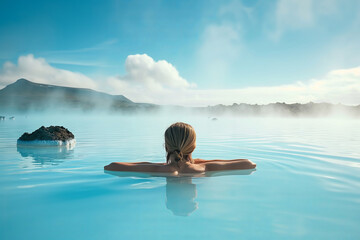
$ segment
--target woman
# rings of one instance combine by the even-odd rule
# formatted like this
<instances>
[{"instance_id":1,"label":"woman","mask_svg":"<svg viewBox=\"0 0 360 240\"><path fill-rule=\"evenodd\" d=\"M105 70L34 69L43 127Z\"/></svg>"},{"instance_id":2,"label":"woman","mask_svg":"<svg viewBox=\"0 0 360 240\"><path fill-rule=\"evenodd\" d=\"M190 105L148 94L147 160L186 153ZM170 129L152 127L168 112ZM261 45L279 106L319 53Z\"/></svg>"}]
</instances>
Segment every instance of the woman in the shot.
<instances>
[{"instance_id":1,"label":"woman","mask_svg":"<svg viewBox=\"0 0 360 240\"><path fill-rule=\"evenodd\" d=\"M192 159L192 153L196 146L196 134L194 129L189 124L178 122L171 125L165 132L165 149L167 153L166 159L166 163L134 162L136 163L114 162L104 167L105 170L114 171L146 172L167 173L173 175L177 175L183 173L203 173L209 171L236 170L245 169L252 169L256 167L256 164L246 159L224 160L214 160Z\"/></svg>"}]
</instances>

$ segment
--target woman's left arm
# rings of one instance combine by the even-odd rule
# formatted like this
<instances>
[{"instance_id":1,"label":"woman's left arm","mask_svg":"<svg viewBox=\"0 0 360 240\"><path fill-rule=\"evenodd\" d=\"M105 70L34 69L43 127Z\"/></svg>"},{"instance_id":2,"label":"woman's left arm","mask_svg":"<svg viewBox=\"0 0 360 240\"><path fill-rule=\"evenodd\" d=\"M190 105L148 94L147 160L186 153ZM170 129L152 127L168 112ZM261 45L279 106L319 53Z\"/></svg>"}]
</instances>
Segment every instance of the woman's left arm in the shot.
<instances>
[{"instance_id":1,"label":"woman's left arm","mask_svg":"<svg viewBox=\"0 0 360 240\"><path fill-rule=\"evenodd\" d=\"M205 161L199 164L203 164L205 167L205 171L213 171L232 170L252 169L256 168L256 164L246 159L238 159L234 160L219 160Z\"/></svg>"},{"instance_id":2,"label":"woman's left arm","mask_svg":"<svg viewBox=\"0 0 360 240\"><path fill-rule=\"evenodd\" d=\"M225 160L219 160L221 159L212 160L196 159L194 159L194 163L196 164L205 163L217 163L215 162L224 163L230 163L237 162L246 161L250 161L247 159L241 159Z\"/></svg>"}]
</instances>

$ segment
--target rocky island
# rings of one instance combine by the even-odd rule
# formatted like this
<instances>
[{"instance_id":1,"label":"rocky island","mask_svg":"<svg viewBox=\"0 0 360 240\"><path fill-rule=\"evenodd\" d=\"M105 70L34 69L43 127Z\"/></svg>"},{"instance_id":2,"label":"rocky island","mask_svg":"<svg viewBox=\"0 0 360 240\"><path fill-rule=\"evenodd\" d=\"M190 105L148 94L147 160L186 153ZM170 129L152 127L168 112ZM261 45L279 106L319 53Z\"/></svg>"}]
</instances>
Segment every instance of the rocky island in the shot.
<instances>
[{"instance_id":1,"label":"rocky island","mask_svg":"<svg viewBox=\"0 0 360 240\"><path fill-rule=\"evenodd\" d=\"M45 127L43 126L38 129L30 134L26 132L17 140L17 144L20 145L24 145L45 146L74 146L76 142L75 139L74 135L67 129L62 126L55 126Z\"/></svg>"}]
</instances>

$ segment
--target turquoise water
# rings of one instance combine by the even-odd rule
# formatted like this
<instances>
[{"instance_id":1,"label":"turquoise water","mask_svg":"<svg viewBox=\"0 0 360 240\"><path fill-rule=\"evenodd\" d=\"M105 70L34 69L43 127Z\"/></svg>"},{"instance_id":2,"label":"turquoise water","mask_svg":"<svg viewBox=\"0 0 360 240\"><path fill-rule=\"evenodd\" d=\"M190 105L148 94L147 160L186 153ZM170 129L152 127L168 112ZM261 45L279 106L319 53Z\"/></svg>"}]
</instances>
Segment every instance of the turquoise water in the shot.
<instances>
[{"instance_id":1,"label":"turquoise water","mask_svg":"<svg viewBox=\"0 0 360 240\"><path fill-rule=\"evenodd\" d=\"M360 121L355 119L321 119L219 118L216 122L207 117L176 116L35 116L30 115L0 122L0 239L185 239L360 239ZM248 158L257 163L257 171L235 171L196 177L170 178L128 173L115 175L104 172L103 166L113 161L142 161L163 162L165 158L163 147L163 132L174 121L185 121L193 125L197 133L197 147L193 156L208 159ZM31 132L42 125L63 125L73 132L78 142L74 149L58 148L17 148L16 140L24 131Z\"/></svg>"}]
</instances>

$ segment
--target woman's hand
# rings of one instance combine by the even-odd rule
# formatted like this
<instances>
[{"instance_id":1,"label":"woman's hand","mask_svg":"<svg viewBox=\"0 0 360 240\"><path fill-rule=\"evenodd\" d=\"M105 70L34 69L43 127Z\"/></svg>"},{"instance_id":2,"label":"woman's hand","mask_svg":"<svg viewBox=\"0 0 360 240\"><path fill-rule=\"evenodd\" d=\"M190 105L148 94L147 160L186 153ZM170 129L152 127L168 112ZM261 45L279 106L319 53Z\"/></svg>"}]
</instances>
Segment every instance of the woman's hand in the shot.
<instances>
[{"instance_id":1,"label":"woman's hand","mask_svg":"<svg viewBox=\"0 0 360 240\"><path fill-rule=\"evenodd\" d=\"M117 164L113 162L108 165L104 166L104 170L113 171L115 171L115 168Z\"/></svg>"}]
</instances>

